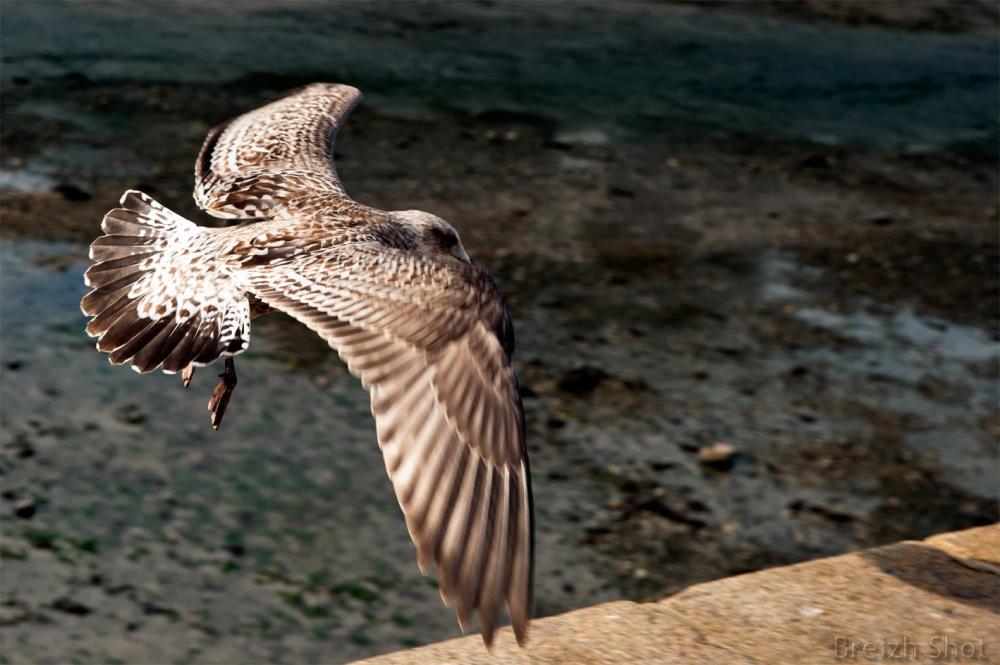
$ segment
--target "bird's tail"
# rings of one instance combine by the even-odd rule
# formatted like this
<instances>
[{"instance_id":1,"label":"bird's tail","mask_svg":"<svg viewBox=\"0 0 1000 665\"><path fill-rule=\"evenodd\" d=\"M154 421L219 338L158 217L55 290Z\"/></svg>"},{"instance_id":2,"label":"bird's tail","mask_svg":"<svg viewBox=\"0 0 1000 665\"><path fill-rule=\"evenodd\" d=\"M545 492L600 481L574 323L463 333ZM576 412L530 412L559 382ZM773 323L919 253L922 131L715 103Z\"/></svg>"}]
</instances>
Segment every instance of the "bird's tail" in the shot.
<instances>
[{"instance_id":1,"label":"bird's tail","mask_svg":"<svg viewBox=\"0 0 1000 665\"><path fill-rule=\"evenodd\" d=\"M160 367L172 374L192 365L206 365L224 354L231 355L245 350L249 341L250 310L245 290L218 255L220 229L202 228L167 209L141 192L130 190L123 195L120 208L110 210L102 221L104 234L93 242L89 250L93 263L84 275L86 284L93 288L81 301L82 312L91 318L85 331L98 339L97 349L109 353L113 364L130 363L134 370L145 373Z\"/></svg>"}]
</instances>

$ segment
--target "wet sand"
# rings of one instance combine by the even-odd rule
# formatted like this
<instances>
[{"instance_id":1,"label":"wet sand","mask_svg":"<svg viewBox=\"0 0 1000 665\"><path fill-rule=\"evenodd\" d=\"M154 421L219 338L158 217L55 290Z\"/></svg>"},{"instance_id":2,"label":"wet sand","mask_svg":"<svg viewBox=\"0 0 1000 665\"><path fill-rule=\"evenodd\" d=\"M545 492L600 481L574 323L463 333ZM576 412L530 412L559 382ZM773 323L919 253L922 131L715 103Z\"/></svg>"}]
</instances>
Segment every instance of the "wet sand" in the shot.
<instances>
[{"instance_id":1,"label":"wet sand","mask_svg":"<svg viewBox=\"0 0 1000 665\"><path fill-rule=\"evenodd\" d=\"M187 392L175 377L145 376L110 366L86 338L78 308L87 243L124 188L141 187L170 208L206 224L190 197L192 160L208 127L309 77L370 81L376 94L354 114L337 145L339 171L352 196L373 206L431 210L456 224L470 253L494 272L514 317L535 487L538 529L537 614L545 615L616 598L653 599L703 580L994 521L997 495L997 179L991 94L996 91L995 43L968 32L893 32L910 50L903 58L876 28L801 23L751 12L639 5L575 19L556 6L524 15L506 6L461 5L386 14L332 10L316 34L395 49L396 79L360 55L320 77L307 42L294 69L292 52L265 78L222 37L205 69L179 67L140 52L198 40L197 28L221 19L218 8L116 55L99 40L84 49L68 38L54 55L40 36L7 41L3 85L2 295L3 597L0 609L6 656L17 662L337 662L455 636L459 631L429 582L421 577L378 452L365 394L320 340L280 315L257 320L226 425L213 435L204 406L214 377L203 370ZM697 53L733 53L733 29L763 40L775 26L786 27L787 49L815 41L814 62L840 62L877 52L886 59L870 79L922 80L920 86L850 89L847 75L816 73L824 84L784 99L776 92L790 81L764 77L760 89L726 88L728 65L707 70L706 81L616 81L615 70L644 72L667 41L698 72ZM507 52L487 39L515 28L552 38L538 67L527 66L530 48ZM588 76L628 98L598 99L590 108L565 103ZM256 13L271 34L292 35L304 22L300 9ZM144 7L105 3L98 14L109 25L144 14ZM19 5L3 27L26 29L41 20L34 5ZM951 65L981 78L959 83L965 104L955 104ZM433 78L449 52L456 58L450 85ZM87 35L58 22L49 38ZM602 47L586 57L572 47L589 41ZM747 67L767 71L769 50ZM93 20L76 8L64 20ZM425 63L412 53L435 46ZM543 86L563 76L563 90Z\"/></svg>"}]
</instances>

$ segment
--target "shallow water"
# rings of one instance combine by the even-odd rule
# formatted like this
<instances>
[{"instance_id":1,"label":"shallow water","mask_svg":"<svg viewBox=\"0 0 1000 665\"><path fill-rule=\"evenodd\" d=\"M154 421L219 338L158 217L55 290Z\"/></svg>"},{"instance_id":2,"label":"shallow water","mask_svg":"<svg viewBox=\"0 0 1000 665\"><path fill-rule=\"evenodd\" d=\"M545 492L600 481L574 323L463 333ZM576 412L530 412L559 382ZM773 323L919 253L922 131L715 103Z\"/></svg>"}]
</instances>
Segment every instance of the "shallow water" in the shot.
<instances>
[{"instance_id":1,"label":"shallow water","mask_svg":"<svg viewBox=\"0 0 1000 665\"><path fill-rule=\"evenodd\" d=\"M614 137L675 133L692 124L721 132L927 152L958 145L995 152L998 124L992 109L998 92L996 39L979 35L917 34L804 22L688 6L618 3L615 8L585 3L543 3L532 7L487 3L412 3L405 10L388 3L243 3L237 12L229 3L147 2L11 2L6 3L3 26L5 79L110 81L235 84L246 92L288 86L292 80L349 80L368 92L371 106L383 113L425 118L457 113L525 116L538 122L572 126L578 134ZM212 114L206 109L191 109L200 117Z\"/></svg>"}]
</instances>

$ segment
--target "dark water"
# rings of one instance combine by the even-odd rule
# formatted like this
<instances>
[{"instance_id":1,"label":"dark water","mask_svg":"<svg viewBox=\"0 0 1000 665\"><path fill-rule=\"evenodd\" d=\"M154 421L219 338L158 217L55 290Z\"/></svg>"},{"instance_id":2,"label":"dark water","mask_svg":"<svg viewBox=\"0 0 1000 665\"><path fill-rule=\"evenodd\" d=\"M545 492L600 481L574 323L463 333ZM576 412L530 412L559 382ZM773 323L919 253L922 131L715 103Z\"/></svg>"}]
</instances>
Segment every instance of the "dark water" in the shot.
<instances>
[{"instance_id":1,"label":"dark water","mask_svg":"<svg viewBox=\"0 0 1000 665\"><path fill-rule=\"evenodd\" d=\"M5 82L21 76L36 80L82 77L98 82L171 82L233 86L247 92L321 80L350 81L367 92L374 107L409 116L439 117L435 114L521 114L539 122L596 128L616 134L677 133L676 124L757 137L803 138L820 142L928 151L953 146L996 154L997 44L994 38L978 35L917 34L807 23L686 6L617 3L614 9L583 3L542 3L534 7L513 3L397 3L270 3L104 2L7 2L3 22ZM201 116L211 109L190 109Z\"/></svg>"},{"instance_id":2,"label":"dark water","mask_svg":"<svg viewBox=\"0 0 1000 665\"><path fill-rule=\"evenodd\" d=\"M109 365L85 335L79 309L87 244L124 188L141 186L165 204L200 221L190 196L191 164L208 127L296 85L317 79L351 82L369 95L338 140L338 169L355 198L378 206L429 209L456 223L471 254L495 272L515 321L538 511L537 614L547 615L615 598L654 599L704 580L996 520L998 488L997 181L997 45L995 37L811 23L754 12L675 4L363 3L241 3L5 2L2 9L2 167L0 174L0 401L2 408L2 616L5 657L14 662L337 662L455 636L454 618L419 571L378 451L364 391L317 338L280 316L255 320L251 350L241 357L240 384L223 430L212 434L205 405L214 376L203 369L186 392L175 376L142 376ZM736 449L730 464L704 464L698 452L720 442Z\"/></svg>"}]
</instances>

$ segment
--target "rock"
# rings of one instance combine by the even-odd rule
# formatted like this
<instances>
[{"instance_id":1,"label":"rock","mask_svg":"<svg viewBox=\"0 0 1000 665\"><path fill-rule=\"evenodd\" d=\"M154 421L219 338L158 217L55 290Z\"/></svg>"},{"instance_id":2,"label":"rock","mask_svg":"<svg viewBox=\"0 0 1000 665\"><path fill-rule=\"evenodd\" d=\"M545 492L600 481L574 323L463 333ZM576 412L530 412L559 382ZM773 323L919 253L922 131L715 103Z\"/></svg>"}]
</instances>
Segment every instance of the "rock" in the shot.
<instances>
[{"instance_id":1,"label":"rock","mask_svg":"<svg viewBox=\"0 0 1000 665\"><path fill-rule=\"evenodd\" d=\"M72 184L61 184L54 187L52 191L61 195L68 201L81 202L90 200L92 197L90 193Z\"/></svg>"},{"instance_id":2,"label":"rock","mask_svg":"<svg viewBox=\"0 0 1000 665\"><path fill-rule=\"evenodd\" d=\"M24 439L23 436L19 436L6 448L15 456L22 459L32 458L35 454L35 450L31 443Z\"/></svg>"},{"instance_id":3,"label":"rock","mask_svg":"<svg viewBox=\"0 0 1000 665\"><path fill-rule=\"evenodd\" d=\"M998 647L995 609L1000 598L995 575L977 564L987 559L995 563L1000 526L994 525L915 542L903 542L874 549L697 584L677 594L652 603L611 602L532 621L527 653L516 645L510 628L499 629L492 651L486 651L478 634L365 660L370 665L436 664L505 665L530 662L538 665L644 663L678 664L695 662L718 663L757 662L789 665L803 663L864 662L864 645L885 650L900 635L920 650L908 662L941 662L929 657L935 644L942 646L942 635L954 636L954 645L966 644L967 653L984 654L967 662L994 662ZM630 572L639 580L648 569L637 567ZM913 607L934 608L925 612L912 612ZM866 662L886 660L875 656Z\"/></svg>"},{"instance_id":4,"label":"rock","mask_svg":"<svg viewBox=\"0 0 1000 665\"><path fill-rule=\"evenodd\" d=\"M817 504L809 504L801 498L788 502L787 509L787 516L796 517L804 513L810 514L827 519L833 522L844 523L850 522L856 519L854 515L831 507Z\"/></svg>"},{"instance_id":5,"label":"rock","mask_svg":"<svg viewBox=\"0 0 1000 665\"><path fill-rule=\"evenodd\" d=\"M526 385L519 385L519 392L522 399L531 399L539 397L537 391L530 386Z\"/></svg>"},{"instance_id":6,"label":"rock","mask_svg":"<svg viewBox=\"0 0 1000 665\"><path fill-rule=\"evenodd\" d=\"M14 605L0 607L0 626L4 626L13 625L30 619L30 611L25 607Z\"/></svg>"},{"instance_id":7,"label":"rock","mask_svg":"<svg viewBox=\"0 0 1000 665\"><path fill-rule=\"evenodd\" d=\"M707 505L700 501L695 499L691 499L687 501L687 506L688 510L698 512L703 512L708 510Z\"/></svg>"},{"instance_id":8,"label":"rock","mask_svg":"<svg viewBox=\"0 0 1000 665\"><path fill-rule=\"evenodd\" d=\"M586 395L594 391L600 384L604 380L609 377L608 373L599 368L591 366L582 366L566 372L557 384L559 389L563 391L574 395L581 396Z\"/></svg>"},{"instance_id":9,"label":"rock","mask_svg":"<svg viewBox=\"0 0 1000 665\"><path fill-rule=\"evenodd\" d=\"M824 170L830 169L834 164L835 160L829 156L817 153L812 153L799 160L797 164L799 167L811 169Z\"/></svg>"},{"instance_id":10,"label":"rock","mask_svg":"<svg viewBox=\"0 0 1000 665\"><path fill-rule=\"evenodd\" d=\"M140 606L144 614L149 615L161 615L173 619L179 619L181 615L178 611L172 608L161 605L147 599L140 602Z\"/></svg>"},{"instance_id":11,"label":"rock","mask_svg":"<svg viewBox=\"0 0 1000 665\"><path fill-rule=\"evenodd\" d=\"M63 75L63 79L67 84L74 85L89 85L92 81L88 76L82 72L74 70L75 71L70 71Z\"/></svg>"},{"instance_id":12,"label":"rock","mask_svg":"<svg viewBox=\"0 0 1000 665\"><path fill-rule=\"evenodd\" d=\"M64 596L55 600L50 607L61 612L78 616L84 616L91 613L92 609L84 604L69 597Z\"/></svg>"},{"instance_id":13,"label":"rock","mask_svg":"<svg viewBox=\"0 0 1000 665\"><path fill-rule=\"evenodd\" d=\"M121 422L132 425L138 425L146 421L146 416L142 412L138 405L131 403L126 403L117 408L115 412L116 418Z\"/></svg>"},{"instance_id":14,"label":"rock","mask_svg":"<svg viewBox=\"0 0 1000 665\"><path fill-rule=\"evenodd\" d=\"M701 464L712 469L723 471L731 469L739 452L735 447L727 443L721 442L717 442L707 446L703 447L698 450L698 458Z\"/></svg>"},{"instance_id":15,"label":"rock","mask_svg":"<svg viewBox=\"0 0 1000 665\"><path fill-rule=\"evenodd\" d=\"M828 506L818 505L812 505L807 508L811 513L829 520L833 522L842 523L850 522L854 520L855 516L843 511Z\"/></svg>"},{"instance_id":16,"label":"rock","mask_svg":"<svg viewBox=\"0 0 1000 665\"><path fill-rule=\"evenodd\" d=\"M17 517L23 519L31 519L35 514L37 510L37 504L33 498L29 497L26 497L15 502L14 507L14 512Z\"/></svg>"},{"instance_id":17,"label":"rock","mask_svg":"<svg viewBox=\"0 0 1000 665\"><path fill-rule=\"evenodd\" d=\"M1000 575L1000 529L995 526L972 530L948 533L930 537L925 542L929 545L937 548L955 560L970 568L982 570L995 575ZM974 532L978 536L973 538L968 535Z\"/></svg>"},{"instance_id":18,"label":"rock","mask_svg":"<svg viewBox=\"0 0 1000 665\"><path fill-rule=\"evenodd\" d=\"M536 397L540 395L551 395L557 388L557 382L553 380L544 380L533 383L526 387L527 393L533 397Z\"/></svg>"},{"instance_id":19,"label":"rock","mask_svg":"<svg viewBox=\"0 0 1000 665\"><path fill-rule=\"evenodd\" d=\"M641 496L633 497L621 513L618 520L625 521L640 513L644 512L652 514L678 524L686 525L696 530L706 527L709 523L698 517L686 514L682 511L675 509L666 503L661 496L653 496Z\"/></svg>"},{"instance_id":20,"label":"rock","mask_svg":"<svg viewBox=\"0 0 1000 665\"><path fill-rule=\"evenodd\" d=\"M25 537L31 546L40 549L55 550L57 542L57 536L53 532L44 530L31 530L25 533Z\"/></svg>"}]
</instances>

